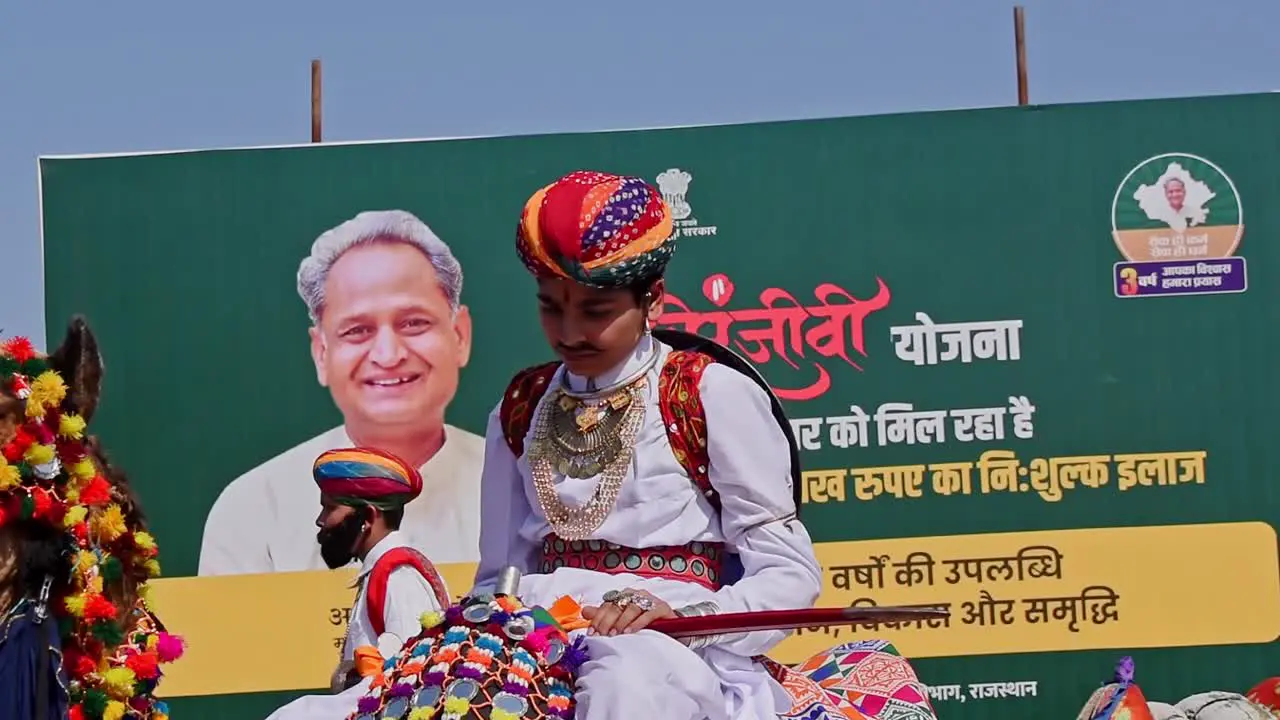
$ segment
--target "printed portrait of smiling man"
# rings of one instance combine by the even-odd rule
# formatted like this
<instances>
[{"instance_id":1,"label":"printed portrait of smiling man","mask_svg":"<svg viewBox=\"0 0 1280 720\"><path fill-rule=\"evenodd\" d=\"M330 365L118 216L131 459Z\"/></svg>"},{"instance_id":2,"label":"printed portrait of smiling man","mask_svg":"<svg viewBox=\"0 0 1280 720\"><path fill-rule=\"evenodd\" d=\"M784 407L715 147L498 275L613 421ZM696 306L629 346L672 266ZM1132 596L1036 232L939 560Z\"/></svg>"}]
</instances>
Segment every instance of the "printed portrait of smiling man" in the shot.
<instances>
[{"instance_id":1,"label":"printed portrait of smiling man","mask_svg":"<svg viewBox=\"0 0 1280 720\"><path fill-rule=\"evenodd\" d=\"M447 245L418 218L401 210L364 212L319 236L298 270L297 288L311 318L310 347L318 382L329 391L345 422L275 457L234 480L221 493L206 519L198 570L201 576L327 569L316 540L316 508L320 507L319 491L312 479L312 463L324 452L340 447L365 446L389 452L421 470L423 492L405 508L400 530L435 563L475 562L478 558L479 478L483 462L484 438L445 423L446 411L458 388L460 372L469 360L472 339L470 314L461 301L463 271Z\"/></svg>"}]
</instances>

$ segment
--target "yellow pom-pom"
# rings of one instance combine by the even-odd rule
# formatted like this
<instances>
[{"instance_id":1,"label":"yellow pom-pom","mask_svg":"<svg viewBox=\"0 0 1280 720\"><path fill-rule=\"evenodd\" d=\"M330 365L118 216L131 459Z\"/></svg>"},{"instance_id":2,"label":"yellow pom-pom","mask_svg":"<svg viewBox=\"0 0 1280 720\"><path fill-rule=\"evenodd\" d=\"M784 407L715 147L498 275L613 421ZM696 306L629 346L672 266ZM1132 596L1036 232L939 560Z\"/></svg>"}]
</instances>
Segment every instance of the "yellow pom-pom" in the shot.
<instances>
[{"instance_id":1,"label":"yellow pom-pom","mask_svg":"<svg viewBox=\"0 0 1280 720\"><path fill-rule=\"evenodd\" d=\"M158 634L147 634L145 644L146 650L153 651L158 647Z\"/></svg>"},{"instance_id":2,"label":"yellow pom-pom","mask_svg":"<svg viewBox=\"0 0 1280 720\"><path fill-rule=\"evenodd\" d=\"M86 427L86 423L81 416L74 414L65 414L60 417L59 424L59 434L64 437L76 439L81 437Z\"/></svg>"},{"instance_id":3,"label":"yellow pom-pom","mask_svg":"<svg viewBox=\"0 0 1280 720\"><path fill-rule=\"evenodd\" d=\"M115 700L108 702L102 713L102 720L122 720L126 711L126 706L122 702Z\"/></svg>"},{"instance_id":4,"label":"yellow pom-pom","mask_svg":"<svg viewBox=\"0 0 1280 720\"><path fill-rule=\"evenodd\" d=\"M490 716L491 720L519 720L519 716L512 713L501 708L493 707L490 712Z\"/></svg>"},{"instance_id":5,"label":"yellow pom-pom","mask_svg":"<svg viewBox=\"0 0 1280 720\"><path fill-rule=\"evenodd\" d=\"M64 603L67 610L73 617L82 617L85 606L85 599L83 595L71 595L65 598Z\"/></svg>"},{"instance_id":6,"label":"yellow pom-pom","mask_svg":"<svg viewBox=\"0 0 1280 720\"><path fill-rule=\"evenodd\" d=\"M154 559L149 559L142 564L149 577L154 578L160 577L161 573L161 568L159 562Z\"/></svg>"},{"instance_id":7,"label":"yellow pom-pom","mask_svg":"<svg viewBox=\"0 0 1280 720\"><path fill-rule=\"evenodd\" d=\"M10 490L20 484L21 478L21 474L18 467L5 463L0 456L0 492L6 491Z\"/></svg>"},{"instance_id":8,"label":"yellow pom-pom","mask_svg":"<svg viewBox=\"0 0 1280 720\"><path fill-rule=\"evenodd\" d=\"M152 603L152 586L144 583L144 584L137 586L135 591L142 600L148 603ZM148 649L154 649L154 644L155 636L149 636L151 645Z\"/></svg>"},{"instance_id":9,"label":"yellow pom-pom","mask_svg":"<svg viewBox=\"0 0 1280 720\"><path fill-rule=\"evenodd\" d=\"M114 541L127 531L122 512L118 505L112 504L92 519L92 528L99 540L108 543Z\"/></svg>"},{"instance_id":10,"label":"yellow pom-pom","mask_svg":"<svg viewBox=\"0 0 1280 720\"><path fill-rule=\"evenodd\" d=\"M466 714L470 708L470 701L464 698L455 696L451 696L445 701L444 709L446 713L461 716Z\"/></svg>"},{"instance_id":11,"label":"yellow pom-pom","mask_svg":"<svg viewBox=\"0 0 1280 720\"><path fill-rule=\"evenodd\" d=\"M126 667L113 667L102 673L101 678L103 686L107 693L115 698L127 699L134 695L134 686L137 680L134 672Z\"/></svg>"},{"instance_id":12,"label":"yellow pom-pom","mask_svg":"<svg viewBox=\"0 0 1280 720\"><path fill-rule=\"evenodd\" d=\"M100 574L94 574L89 580L86 585L86 590L91 593L96 594L103 594L103 579Z\"/></svg>"},{"instance_id":13,"label":"yellow pom-pom","mask_svg":"<svg viewBox=\"0 0 1280 720\"><path fill-rule=\"evenodd\" d=\"M421 627L425 630L429 630L442 624L444 620L444 615L437 611L426 611L420 617L420 621Z\"/></svg>"},{"instance_id":14,"label":"yellow pom-pom","mask_svg":"<svg viewBox=\"0 0 1280 720\"><path fill-rule=\"evenodd\" d=\"M85 506L75 505L68 508L63 519L63 527L69 529L84 521L87 516L88 509Z\"/></svg>"},{"instance_id":15,"label":"yellow pom-pom","mask_svg":"<svg viewBox=\"0 0 1280 720\"><path fill-rule=\"evenodd\" d=\"M134 533L134 543L137 548L147 551L154 550L156 546L154 538L148 533L144 531L139 531Z\"/></svg>"},{"instance_id":16,"label":"yellow pom-pom","mask_svg":"<svg viewBox=\"0 0 1280 720\"><path fill-rule=\"evenodd\" d=\"M76 564L75 566L77 571L83 574L88 572L97 565L97 557L95 553L85 550L77 552L75 560Z\"/></svg>"},{"instance_id":17,"label":"yellow pom-pom","mask_svg":"<svg viewBox=\"0 0 1280 720\"><path fill-rule=\"evenodd\" d=\"M55 448L49 445L40 444L36 443L31 445L27 450L24 457L27 462L33 465L42 465L51 462L56 455Z\"/></svg>"},{"instance_id":18,"label":"yellow pom-pom","mask_svg":"<svg viewBox=\"0 0 1280 720\"><path fill-rule=\"evenodd\" d=\"M71 466L70 472L76 478L87 481L92 479L96 473L96 468L91 458L85 457Z\"/></svg>"},{"instance_id":19,"label":"yellow pom-pom","mask_svg":"<svg viewBox=\"0 0 1280 720\"><path fill-rule=\"evenodd\" d=\"M151 716L152 720L168 720L169 716L165 713L161 712L153 712Z\"/></svg>"},{"instance_id":20,"label":"yellow pom-pom","mask_svg":"<svg viewBox=\"0 0 1280 720\"><path fill-rule=\"evenodd\" d=\"M408 716L408 720L431 720L435 714L435 709L432 707L420 707L412 710Z\"/></svg>"},{"instance_id":21,"label":"yellow pom-pom","mask_svg":"<svg viewBox=\"0 0 1280 720\"><path fill-rule=\"evenodd\" d=\"M30 385L30 393L26 402L26 415L30 418L42 418L48 409L58 407L66 396L67 388L61 377L55 371L47 370L39 375Z\"/></svg>"}]
</instances>

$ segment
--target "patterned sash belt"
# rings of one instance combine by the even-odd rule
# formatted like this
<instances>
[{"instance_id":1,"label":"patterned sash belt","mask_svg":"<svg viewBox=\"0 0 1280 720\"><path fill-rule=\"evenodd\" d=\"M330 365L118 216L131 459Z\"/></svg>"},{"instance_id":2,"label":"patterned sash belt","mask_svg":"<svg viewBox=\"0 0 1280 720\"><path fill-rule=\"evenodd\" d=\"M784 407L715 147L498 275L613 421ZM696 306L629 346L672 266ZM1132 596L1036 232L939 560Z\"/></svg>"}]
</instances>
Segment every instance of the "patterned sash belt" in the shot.
<instances>
[{"instance_id":1,"label":"patterned sash belt","mask_svg":"<svg viewBox=\"0 0 1280 720\"><path fill-rule=\"evenodd\" d=\"M601 540L565 541L553 533L544 538L539 572L548 573L560 567L579 568L612 574L628 573L648 578L661 578L696 583L715 591L719 589L724 555L723 543L694 542L684 546L661 546L641 549L625 547Z\"/></svg>"}]
</instances>

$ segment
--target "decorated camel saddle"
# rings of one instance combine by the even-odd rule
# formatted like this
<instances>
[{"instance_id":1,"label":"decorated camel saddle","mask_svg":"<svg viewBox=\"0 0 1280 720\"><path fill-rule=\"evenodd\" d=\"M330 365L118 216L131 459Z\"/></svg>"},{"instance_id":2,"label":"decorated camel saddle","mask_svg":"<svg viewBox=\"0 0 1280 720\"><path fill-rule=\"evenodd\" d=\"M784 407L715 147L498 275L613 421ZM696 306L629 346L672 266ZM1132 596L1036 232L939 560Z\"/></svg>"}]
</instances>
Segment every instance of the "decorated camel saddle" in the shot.
<instances>
[{"instance_id":1,"label":"decorated camel saddle","mask_svg":"<svg viewBox=\"0 0 1280 720\"><path fill-rule=\"evenodd\" d=\"M157 541L147 532L144 514L123 473L109 463L87 426L97 409L103 368L96 340L84 320L74 318L59 349L46 356L21 337L0 341L0 718L34 718L38 720L165 720L168 708L154 696L164 665L183 654L182 639L169 634L148 605L148 580L159 574Z\"/></svg>"},{"instance_id":2,"label":"decorated camel saddle","mask_svg":"<svg viewBox=\"0 0 1280 720\"><path fill-rule=\"evenodd\" d=\"M579 633L585 626L576 603L566 596L550 607L526 607L515 595L516 582L509 579L493 595L468 598L443 613L423 616L423 631L392 658L367 657L360 674L374 679L350 720L435 720L551 718L574 718L574 686L579 668L588 658ZM792 707L779 718L814 720L936 720L923 684L891 644L876 639L837 646L791 668L766 658L757 658L792 697ZM660 373L659 406L676 457L715 508L719 500L707 477L706 423L697 390L702 371L711 363L721 363L749 377L771 397L773 414L789 444L797 509L801 484L798 448L783 409L764 379L745 360L723 346L691 333L655 329L654 336L674 349ZM648 628L680 639L700 635L909 620L947 614L941 610L881 607L816 609L687 617L656 621ZM554 363L531 368L517 376L505 395L500 414L506 440L518 457L531 415L556 368ZM741 567L727 553L715 569L715 582L726 586L740 577ZM554 570L555 562L544 558L542 571Z\"/></svg>"},{"instance_id":3,"label":"decorated camel saddle","mask_svg":"<svg viewBox=\"0 0 1280 720\"><path fill-rule=\"evenodd\" d=\"M513 593L519 582L519 572L509 567L494 594L466 598L443 613L429 612L422 617L423 631L391 658L364 657L358 660L360 674L373 680L348 720L491 720L548 719L571 720L575 717L575 684L579 668L590 659L581 633L588 625L573 598L563 597L550 607L526 607ZM779 720L936 720L924 688L906 661L887 642L870 640L837 646L793 668L762 658L766 667L793 699L792 707ZM679 639L743 632L907 620L946 614L942 609L884 608L842 608L736 613L657 620L648 628Z\"/></svg>"}]
</instances>

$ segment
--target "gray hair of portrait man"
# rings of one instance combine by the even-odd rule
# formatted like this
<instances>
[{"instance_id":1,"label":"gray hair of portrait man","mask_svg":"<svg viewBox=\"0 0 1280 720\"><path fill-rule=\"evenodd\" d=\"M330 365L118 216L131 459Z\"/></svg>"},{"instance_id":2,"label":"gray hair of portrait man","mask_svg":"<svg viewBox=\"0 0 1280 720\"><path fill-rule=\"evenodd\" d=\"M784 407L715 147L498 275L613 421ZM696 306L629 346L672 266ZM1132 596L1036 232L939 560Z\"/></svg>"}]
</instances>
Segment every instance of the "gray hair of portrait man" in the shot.
<instances>
[{"instance_id":1,"label":"gray hair of portrait man","mask_svg":"<svg viewBox=\"0 0 1280 720\"><path fill-rule=\"evenodd\" d=\"M302 261L297 274L297 292L306 305L312 323L318 325L325 306L325 284L331 268L348 250L363 245L379 242L398 242L416 247L427 256L434 269L441 288L454 312L459 309L463 280L463 270L448 245L417 217L403 210L364 211L320 235L313 243L309 256Z\"/></svg>"}]
</instances>

